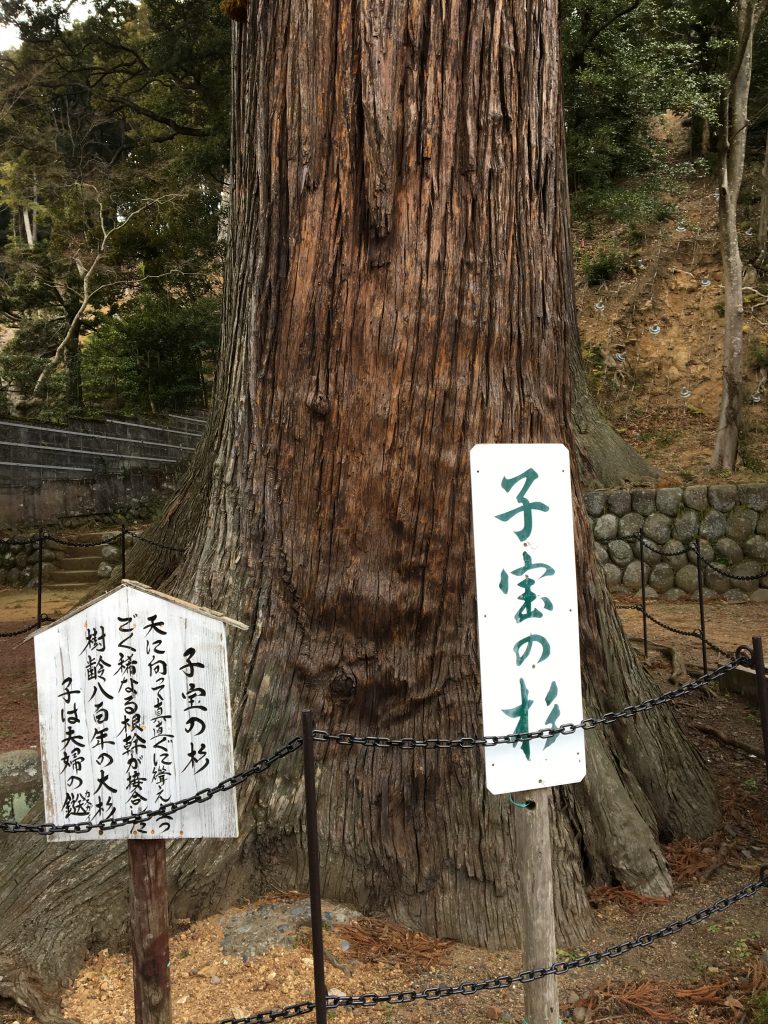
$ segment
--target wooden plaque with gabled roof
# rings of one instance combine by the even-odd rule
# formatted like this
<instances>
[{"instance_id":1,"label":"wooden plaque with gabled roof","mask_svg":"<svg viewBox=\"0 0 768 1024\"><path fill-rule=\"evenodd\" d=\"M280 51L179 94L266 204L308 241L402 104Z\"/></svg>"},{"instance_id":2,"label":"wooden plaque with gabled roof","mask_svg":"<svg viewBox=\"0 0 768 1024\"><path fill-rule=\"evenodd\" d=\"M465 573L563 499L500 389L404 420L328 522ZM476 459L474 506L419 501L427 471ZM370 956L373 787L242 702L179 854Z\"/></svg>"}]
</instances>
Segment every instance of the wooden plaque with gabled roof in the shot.
<instances>
[{"instance_id":1,"label":"wooden plaque with gabled roof","mask_svg":"<svg viewBox=\"0 0 768 1024\"><path fill-rule=\"evenodd\" d=\"M191 795L234 774L225 625L246 629L245 624L126 579L115 590L78 608L34 635L46 820L59 824L91 822L108 824L111 819L155 808ZM173 814L138 825L74 835L54 834L49 840L215 838L238 836L236 798L233 790Z\"/></svg>"}]
</instances>

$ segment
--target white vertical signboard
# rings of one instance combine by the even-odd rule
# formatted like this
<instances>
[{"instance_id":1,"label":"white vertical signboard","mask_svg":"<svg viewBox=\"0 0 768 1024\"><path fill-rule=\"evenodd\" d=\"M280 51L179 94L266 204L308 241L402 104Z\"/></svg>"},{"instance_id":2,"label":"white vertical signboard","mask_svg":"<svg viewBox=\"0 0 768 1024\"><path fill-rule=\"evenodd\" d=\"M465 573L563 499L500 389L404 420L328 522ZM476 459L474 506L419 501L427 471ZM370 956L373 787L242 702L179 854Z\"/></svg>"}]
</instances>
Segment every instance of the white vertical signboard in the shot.
<instances>
[{"instance_id":1,"label":"white vertical signboard","mask_svg":"<svg viewBox=\"0 0 768 1024\"><path fill-rule=\"evenodd\" d=\"M57 824L108 823L111 819L161 807L219 782L234 773L225 626L242 624L125 580L117 589L37 633L34 637L46 819ZM50 841L93 839L160 839L238 836L236 798L233 790L165 817L154 818L144 824L78 834L54 834Z\"/></svg>"},{"instance_id":2,"label":"white vertical signboard","mask_svg":"<svg viewBox=\"0 0 768 1024\"><path fill-rule=\"evenodd\" d=\"M479 635L483 730L486 735L520 734L580 721L583 717L581 689L577 598L569 451L561 444L483 444L473 447L470 456ZM586 775L583 729L567 735L489 747L485 750L487 787L494 795L578 782Z\"/></svg>"}]
</instances>

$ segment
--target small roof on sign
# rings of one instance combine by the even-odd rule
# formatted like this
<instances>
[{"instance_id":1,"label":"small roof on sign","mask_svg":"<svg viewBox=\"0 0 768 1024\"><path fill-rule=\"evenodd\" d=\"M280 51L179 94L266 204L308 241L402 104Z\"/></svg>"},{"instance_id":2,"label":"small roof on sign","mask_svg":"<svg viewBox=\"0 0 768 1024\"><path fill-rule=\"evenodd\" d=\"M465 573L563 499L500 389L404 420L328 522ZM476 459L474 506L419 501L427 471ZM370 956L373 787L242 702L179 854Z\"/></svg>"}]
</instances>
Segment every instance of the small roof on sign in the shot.
<instances>
[{"instance_id":1,"label":"small roof on sign","mask_svg":"<svg viewBox=\"0 0 768 1024\"><path fill-rule=\"evenodd\" d=\"M47 624L25 638L25 642L52 628L59 626L72 617L97 604L101 601L111 596L118 590L122 588L130 589L148 594L199 614L213 618L226 624L242 630L247 630L247 624L224 615L215 611L184 600L178 597L161 592L136 581L123 579L119 585L105 594L101 594L91 600L80 605L53 622Z\"/></svg>"}]
</instances>

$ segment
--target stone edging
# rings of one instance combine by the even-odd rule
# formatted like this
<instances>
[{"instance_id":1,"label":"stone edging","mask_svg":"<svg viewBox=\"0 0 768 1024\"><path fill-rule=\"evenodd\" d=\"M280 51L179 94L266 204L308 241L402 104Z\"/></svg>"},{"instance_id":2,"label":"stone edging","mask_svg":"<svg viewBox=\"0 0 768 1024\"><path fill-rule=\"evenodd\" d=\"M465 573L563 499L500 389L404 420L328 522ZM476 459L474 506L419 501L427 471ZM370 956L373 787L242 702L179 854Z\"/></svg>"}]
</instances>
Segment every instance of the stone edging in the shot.
<instances>
[{"instance_id":1,"label":"stone edging","mask_svg":"<svg viewBox=\"0 0 768 1024\"><path fill-rule=\"evenodd\" d=\"M663 595L665 601L699 597L695 552L681 553L681 547L700 537L702 557L738 576L749 576L768 570L768 484L736 485L732 484L706 485L698 484L685 487L646 488L591 491L584 498L592 527L596 556L603 567L610 590L639 595L641 584L640 544L631 538L643 529L644 535L657 551L645 546L646 594L651 597ZM704 566L704 597L721 596L731 602L768 601L768 577L761 580L735 580L727 578Z\"/></svg>"}]
</instances>

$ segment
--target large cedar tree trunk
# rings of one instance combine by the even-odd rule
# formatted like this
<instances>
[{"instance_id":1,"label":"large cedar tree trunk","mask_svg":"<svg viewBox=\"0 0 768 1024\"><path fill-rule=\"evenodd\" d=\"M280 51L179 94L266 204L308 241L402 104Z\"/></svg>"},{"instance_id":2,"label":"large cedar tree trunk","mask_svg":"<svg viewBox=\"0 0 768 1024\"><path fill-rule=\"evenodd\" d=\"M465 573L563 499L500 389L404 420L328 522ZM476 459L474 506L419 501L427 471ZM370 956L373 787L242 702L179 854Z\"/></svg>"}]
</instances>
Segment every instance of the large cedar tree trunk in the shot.
<instances>
[{"instance_id":1,"label":"large cedar tree trunk","mask_svg":"<svg viewBox=\"0 0 768 1024\"><path fill-rule=\"evenodd\" d=\"M187 546L175 569L163 552L136 547L127 574L240 618L250 625L231 645L236 763L243 767L298 733L300 709L312 707L320 727L366 734L453 736L481 732L467 452L476 442L572 441L570 359L576 329L569 253L556 0L473 3L468 0L271 0L253 5L235 33L231 238L222 357L209 432L180 494L170 505L157 539ZM515 873L515 809L486 791L479 751L412 752L320 746L318 779L325 896L443 935L493 947L516 944L520 889ZM658 839L709 833L718 816L704 766L667 709L659 711L588 734L588 779L555 793L556 902L563 942L584 939L590 922L584 884L616 882L650 893L668 893L672 887ZM61 980L77 969L85 951L125 934L125 869L121 843L69 848L9 837L2 839L0 990L43 1013ZM273 887L304 886L307 873L298 757L240 790L240 841L172 843L170 869L174 916L210 911ZM619 707L656 691L627 645L593 556L587 520L578 505L576 523L585 698L590 711Z\"/></svg>"}]
</instances>

